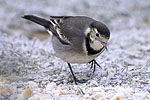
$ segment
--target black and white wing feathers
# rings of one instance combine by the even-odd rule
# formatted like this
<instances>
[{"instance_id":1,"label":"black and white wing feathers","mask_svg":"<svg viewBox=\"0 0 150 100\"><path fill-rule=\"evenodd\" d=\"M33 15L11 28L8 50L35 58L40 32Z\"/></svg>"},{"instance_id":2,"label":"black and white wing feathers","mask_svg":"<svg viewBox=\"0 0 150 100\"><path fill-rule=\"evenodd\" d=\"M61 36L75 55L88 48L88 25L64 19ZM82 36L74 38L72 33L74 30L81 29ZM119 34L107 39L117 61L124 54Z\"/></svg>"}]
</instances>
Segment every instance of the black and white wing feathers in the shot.
<instances>
[{"instance_id":1,"label":"black and white wing feathers","mask_svg":"<svg viewBox=\"0 0 150 100\"><path fill-rule=\"evenodd\" d=\"M60 32L60 25L62 21L63 18L62 17L58 18L58 16L56 19L56 16L54 17L55 16L51 17L50 21L44 19L33 15L24 15L22 18L29 20L38 24L46 28L48 32L51 31L51 33L57 37L61 43L66 45L70 45L70 43L66 37Z\"/></svg>"}]
</instances>

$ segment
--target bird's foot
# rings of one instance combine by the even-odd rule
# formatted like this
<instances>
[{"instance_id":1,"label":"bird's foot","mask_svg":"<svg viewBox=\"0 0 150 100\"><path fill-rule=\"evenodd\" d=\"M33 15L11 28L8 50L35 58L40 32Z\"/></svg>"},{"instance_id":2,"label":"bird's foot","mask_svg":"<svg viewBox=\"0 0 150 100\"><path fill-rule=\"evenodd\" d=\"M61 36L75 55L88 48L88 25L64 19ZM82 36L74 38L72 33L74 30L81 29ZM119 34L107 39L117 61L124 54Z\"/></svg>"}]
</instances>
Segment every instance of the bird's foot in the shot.
<instances>
[{"instance_id":1,"label":"bird's foot","mask_svg":"<svg viewBox=\"0 0 150 100\"><path fill-rule=\"evenodd\" d=\"M88 80L82 79L84 80L78 80L75 76L71 67L70 63L68 63L69 68L71 72L73 79L73 80L77 86L78 83L84 83Z\"/></svg>"},{"instance_id":2,"label":"bird's foot","mask_svg":"<svg viewBox=\"0 0 150 100\"><path fill-rule=\"evenodd\" d=\"M75 77L74 81L77 86L79 83L86 83L87 81L88 80L82 79L83 80L79 80L76 78Z\"/></svg>"},{"instance_id":3,"label":"bird's foot","mask_svg":"<svg viewBox=\"0 0 150 100\"><path fill-rule=\"evenodd\" d=\"M91 65L90 69L93 69L93 73L94 73L96 69L96 65L97 66L102 69L102 67L97 63L95 59L89 62L90 65L91 63Z\"/></svg>"}]
</instances>

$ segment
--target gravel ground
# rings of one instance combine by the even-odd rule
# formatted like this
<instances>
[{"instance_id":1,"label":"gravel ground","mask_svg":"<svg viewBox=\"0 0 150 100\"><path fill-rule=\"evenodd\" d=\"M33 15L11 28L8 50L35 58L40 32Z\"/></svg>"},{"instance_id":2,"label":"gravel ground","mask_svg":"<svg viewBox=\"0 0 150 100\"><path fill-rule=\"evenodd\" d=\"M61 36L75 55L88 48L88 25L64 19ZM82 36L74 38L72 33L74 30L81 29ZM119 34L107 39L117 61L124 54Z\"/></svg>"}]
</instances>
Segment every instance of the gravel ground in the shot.
<instances>
[{"instance_id":1,"label":"gravel ground","mask_svg":"<svg viewBox=\"0 0 150 100\"><path fill-rule=\"evenodd\" d=\"M75 0L71 0L70 2L64 2L60 0L56 3L55 0L46 1L34 0L30 0L24 1L16 0L8 1L4 0L0 2L0 71L0 100L150 100L150 18L150 13L148 13L150 8L150 2L147 0L139 1L141 0L135 0L131 2L128 0L124 1L118 0L110 0L108 3L108 0L101 0L100 4L98 0L92 1L86 1L82 0L79 2ZM102 68L97 67L95 73L92 73L92 69L90 69L90 64L73 64L73 68L76 77L80 80L84 79L89 81L84 83L76 85L74 84L67 64L60 59L56 57L51 44L51 36L45 40L46 34L44 34L44 40L41 40L40 36L33 37L35 33L45 33L44 29L34 24L21 19L20 16L26 14L36 14L48 18L48 15L85 15L90 16L98 20L101 20L106 23L109 27L111 31L111 37L108 44L108 51L103 52L96 60L98 61ZM96 14L92 11L97 11L95 10L100 9ZM27 9L26 6L30 6ZM104 6L106 4L109 6Z\"/></svg>"}]
</instances>

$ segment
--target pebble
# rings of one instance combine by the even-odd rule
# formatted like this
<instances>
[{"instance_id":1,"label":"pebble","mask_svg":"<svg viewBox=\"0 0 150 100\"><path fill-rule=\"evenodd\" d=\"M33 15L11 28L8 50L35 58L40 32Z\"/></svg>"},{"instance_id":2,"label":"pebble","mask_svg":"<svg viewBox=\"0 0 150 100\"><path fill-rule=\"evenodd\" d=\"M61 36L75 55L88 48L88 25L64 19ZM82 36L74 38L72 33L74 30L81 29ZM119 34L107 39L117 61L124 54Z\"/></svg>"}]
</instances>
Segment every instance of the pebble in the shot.
<instances>
[{"instance_id":1,"label":"pebble","mask_svg":"<svg viewBox=\"0 0 150 100\"><path fill-rule=\"evenodd\" d=\"M5 97L12 95L13 93L12 87L8 85L2 85L4 86L0 87L0 95L3 95Z\"/></svg>"},{"instance_id":2,"label":"pebble","mask_svg":"<svg viewBox=\"0 0 150 100\"><path fill-rule=\"evenodd\" d=\"M115 96L110 99L112 100L121 100L120 97L121 96Z\"/></svg>"},{"instance_id":3,"label":"pebble","mask_svg":"<svg viewBox=\"0 0 150 100\"><path fill-rule=\"evenodd\" d=\"M28 87L33 90L34 89L38 88L38 84L33 81L29 81L28 83Z\"/></svg>"},{"instance_id":4,"label":"pebble","mask_svg":"<svg viewBox=\"0 0 150 100\"><path fill-rule=\"evenodd\" d=\"M85 94L83 97L87 99L91 97L90 96L89 94Z\"/></svg>"},{"instance_id":5,"label":"pebble","mask_svg":"<svg viewBox=\"0 0 150 100\"><path fill-rule=\"evenodd\" d=\"M0 79L0 82L4 82L4 80L2 79Z\"/></svg>"},{"instance_id":6,"label":"pebble","mask_svg":"<svg viewBox=\"0 0 150 100\"><path fill-rule=\"evenodd\" d=\"M46 91L50 91L56 88L56 83L52 82L49 84L47 84L46 89Z\"/></svg>"},{"instance_id":7,"label":"pebble","mask_svg":"<svg viewBox=\"0 0 150 100\"><path fill-rule=\"evenodd\" d=\"M144 95L145 98L150 99L150 94L147 90Z\"/></svg>"},{"instance_id":8,"label":"pebble","mask_svg":"<svg viewBox=\"0 0 150 100\"><path fill-rule=\"evenodd\" d=\"M91 96L91 97L96 100L98 100L98 99L100 95L100 93L96 93Z\"/></svg>"},{"instance_id":9,"label":"pebble","mask_svg":"<svg viewBox=\"0 0 150 100\"><path fill-rule=\"evenodd\" d=\"M65 91L61 90L59 91L59 95L65 95Z\"/></svg>"},{"instance_id":10,"label":"pebble","mask_svg":"<svg viewBox=\"0 0 150 100\"><path fill-rule=\"evenodd\" d=\"M24 99L25 97L26 99L30 97L32 94L32 90L30 88L26 88L23 92Z\"/></svg>"},{"instance_id":11,"label":"pebble","mask_svg":"<svg viewBox=\"0 0 150 100\"><path fill-rule=\"evenodd\" d=\"M90 88L88 92L90 94L94 93L93 92L93 89Z\"/></svg>"}]
</instances>

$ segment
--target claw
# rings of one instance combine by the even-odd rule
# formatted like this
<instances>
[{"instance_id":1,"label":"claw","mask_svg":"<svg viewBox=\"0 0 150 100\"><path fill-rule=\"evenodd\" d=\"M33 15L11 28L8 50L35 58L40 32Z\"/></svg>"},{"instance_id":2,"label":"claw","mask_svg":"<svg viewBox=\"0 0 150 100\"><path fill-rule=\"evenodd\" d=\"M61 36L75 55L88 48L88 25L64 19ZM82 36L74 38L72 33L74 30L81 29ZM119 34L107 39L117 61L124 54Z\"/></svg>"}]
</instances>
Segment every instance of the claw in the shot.
<instances>
[{"instance_id":1,"label":"claw","mask_svg":"<svg viewBox=\"0 0 150 100\"><path fill-rule=\"evenodd\" d=\"M95 59L89 62L89 64L91 64L90 70L91 69L93 68L93 74L95 72L96 68L96 66L100 67L102 70L102 67L97 63Z\"/></svg>"}]
</instances>

